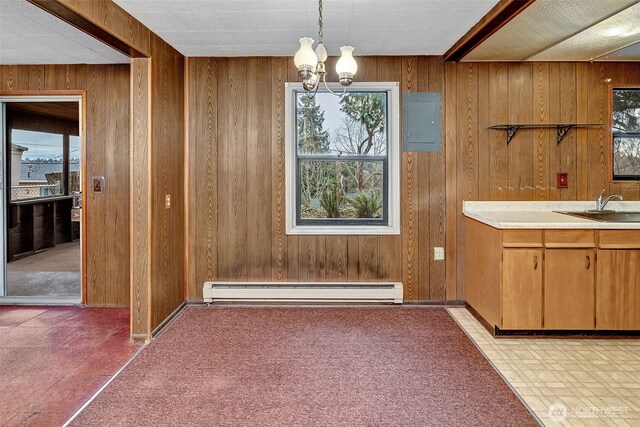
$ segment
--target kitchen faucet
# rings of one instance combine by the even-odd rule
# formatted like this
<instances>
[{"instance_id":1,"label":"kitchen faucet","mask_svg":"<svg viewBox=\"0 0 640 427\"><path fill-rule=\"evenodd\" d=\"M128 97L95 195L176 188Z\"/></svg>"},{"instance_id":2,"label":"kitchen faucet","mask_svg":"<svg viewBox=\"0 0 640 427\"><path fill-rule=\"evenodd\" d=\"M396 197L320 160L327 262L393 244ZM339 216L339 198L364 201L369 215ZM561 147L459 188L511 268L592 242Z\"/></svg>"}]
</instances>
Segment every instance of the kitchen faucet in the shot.
<instances>
[{"instance_id":1,"label":"kitchen faucet","mask_svg":"<svg viewBox=\"0 0 640 427\"><path fill-rule=\"evenodd\" d=\"M603 211L605 207L610 200L614 198L617 198L622 201L624 200L623 196L619 194L612 194L607 197L603 200L603 195L607 189L603 189L596 200L596 211Z\"/></svg>"}]
</instances>

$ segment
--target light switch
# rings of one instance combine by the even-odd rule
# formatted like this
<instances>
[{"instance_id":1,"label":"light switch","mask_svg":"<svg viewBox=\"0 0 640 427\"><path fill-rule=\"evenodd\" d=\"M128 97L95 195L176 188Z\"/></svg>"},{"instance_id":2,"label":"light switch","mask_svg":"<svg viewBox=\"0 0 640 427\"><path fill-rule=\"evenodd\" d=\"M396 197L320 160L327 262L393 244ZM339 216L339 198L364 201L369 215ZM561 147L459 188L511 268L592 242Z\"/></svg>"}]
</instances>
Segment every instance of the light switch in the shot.
<instances>
[{"instance_id":1,"label":"light switch","mask_svg":"<svg viewBox=\"0 0 640 427\"><path fill-rule=\"evenodd\" d=\"M171 198L170 194L166 194L168 195L165 195L165 209L169 209L171 206Z\"/></svg>"},{"instance_id":2,"label":"light switch","mask_svg":"<svg viewBox=\"0 0 640 427\"><path fill-rule=\"evenodd\" d=\"M444 248L442 247L434 247L434 260L444 260L445 256Z\"/></svg>"}]
</instances>

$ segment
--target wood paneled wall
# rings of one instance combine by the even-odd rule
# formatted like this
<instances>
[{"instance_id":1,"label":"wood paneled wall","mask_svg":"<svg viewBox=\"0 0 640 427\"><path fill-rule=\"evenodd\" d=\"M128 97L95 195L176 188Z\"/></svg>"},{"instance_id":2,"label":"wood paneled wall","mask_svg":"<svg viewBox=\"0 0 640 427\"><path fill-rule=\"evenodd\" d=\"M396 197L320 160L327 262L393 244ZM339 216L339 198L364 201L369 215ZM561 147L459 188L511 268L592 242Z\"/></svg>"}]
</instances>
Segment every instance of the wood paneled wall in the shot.
<instances>
[{"instance_id":1,"label":"wood paneled wall","mask_svg":"<svg viewBox=\"0 0 640 427\"><path fill-rule=\"evenodd\" d=\"M184 301L185 231L185 196L184 177L185 173L184 154L184 57L153 33L151 39L151 231L151 328L155 328ZM165 195L170 195L170 209L165 208Z\"/></svg>"},{"instance_id":2,"label":"wood paneled wall","mask_svg":"<svg viewBox=\"0 0 640 427\"><path fill-rule=\"evenodd\" d=\"M640 182L610 184L609 167L610 163L609 96L611 88L603 80L610 77L612 85L640 85L640 64L634 63L447 63L445 70L447 149L447 247L456 249L448 252L447 279L448 286L455 287L458 298L464 299L464 238L462 200L594 200L602 188L621 193L628 199L640 200ZM489 125L515 123L577 123L602 123L604 127L573 129L556 145L556 129L520 129L507 148L505 131L489 130ZM556 172L568 172L569 188L556 189Z\"/></svg>"},{"instance_id":3,"label":"wood paneled wall","mask_svg":"<svg viewBox=\"0 0 640 427\"><path fill-rule=\"evenodd\" d=\"M132 112L131 165L131 234L132 267L131 274L131 335L134 340L148 340L153 330L163 322L184 300L185 233L184 92L184 57L158 37L152 34L151 58L132 58L131 71L131 108ZM170 196L170 208L165 206L165 196Z\"/></svg>"},{"instance_id":4,"label":"wood paneled wall","mask_svg":"<svg viewBox=\"0 0 640 427\"><path fill-rule=\"evenodd\" d=\"M106 177L107 189L104 195L95 196L86 190L84 196L84 208L86 212L85 232L87 237L86 253L87 265L85 270L87 289L87 304L98 306L125 306L129 304L129 175L128 171L129 153L129 65L24 65L20 66L0 66L0 92L20 91L71 90L86 90L86 157L85 176L101 175Z\"/></svg>"},{"instance_id":5,"label":"wood paneled wall","mask_svg":"<svg viewBox=\"0 0 640 427\"><path fill-rule=\"evenodd\" d=\"M401 163L402 234L398 236L289 236L285 234L284 119L284 82L297 80L296 71L291 58L187 58L187 65L188 167L187 222L188 251L187 300L201 299L203 282L207 280L313 280L324 281L391 280L404 282L406 298L410 300L441 300L456 297L445 293L445 263L433 261L433 246L444 246L445 153L403 153ZM359 57L358 81L399 81L403 92L440 92L443 87L443 65L439 57ZM333 60L326 68L333 71Z\"/></svg>"}]
</instances>

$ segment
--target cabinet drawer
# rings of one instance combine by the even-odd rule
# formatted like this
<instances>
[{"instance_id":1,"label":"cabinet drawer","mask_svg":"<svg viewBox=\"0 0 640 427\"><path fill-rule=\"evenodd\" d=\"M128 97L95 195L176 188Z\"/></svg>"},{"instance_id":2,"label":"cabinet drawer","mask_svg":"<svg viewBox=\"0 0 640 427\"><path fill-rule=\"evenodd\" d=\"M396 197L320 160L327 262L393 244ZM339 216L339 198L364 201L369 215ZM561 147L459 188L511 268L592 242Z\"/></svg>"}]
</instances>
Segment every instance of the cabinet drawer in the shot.
<instances>
[{"instance_id":1,"label":"cabinet drawer","mask_svg":"<svg viewBox=\"0 0 640 427\"><path fill-rule=\"evenodd\" d=\"M545 233L545 247L550 248L595 248L595 230L547 230Z\"/></svg>"},{"instance_id":2,"label":"cabinet drawer","mask_svg":"<svg viewBox=\"0 0 640 427\"><path fill-rule=\"evenodd\" d=\"M542 239L543 235L542 230L503 230L503 247L518 248L542 247Z\"/></svg>"},{"instance_id":3,"label":"cabinet drawer","mask_svg":"<svg viewBox=\"0 0 640 427\"><path fill-rule=\"evenodd\" d=\"M599 247L605 249L635 249L640 248L640 230L603 230L599 232Z\"/></svg>"}]
</instances>

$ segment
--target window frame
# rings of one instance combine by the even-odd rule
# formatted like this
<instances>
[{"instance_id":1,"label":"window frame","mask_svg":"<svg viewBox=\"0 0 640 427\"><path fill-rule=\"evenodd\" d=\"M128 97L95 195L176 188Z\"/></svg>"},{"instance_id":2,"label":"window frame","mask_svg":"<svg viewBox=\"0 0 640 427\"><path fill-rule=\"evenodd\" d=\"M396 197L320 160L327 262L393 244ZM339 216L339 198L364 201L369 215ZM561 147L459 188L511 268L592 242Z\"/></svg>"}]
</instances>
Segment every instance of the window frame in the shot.
<instances>
[{"instance_id":1,"label":"window frame","mask_svg":"<svg viewBox=\"0 0 640 427\"><path fill-rule=\"evenodd\" d=\"M400 98L398 82L361 83L351 84L348 90L354 92L387 92L387 156L368 156L298 155L297 146L296 93L304 90L301 83L285 83L285 181L286 233L290 235L389 235L400 234L400 114L399 110ZM350 161L360 161L383 162L383 168L386 172L383 177L383 190L387 195L383 200L383 219L341 219L337 221L330 219L301 219L300 205L297 201L299 192L299 159L305 160ZM332 91L341 90L340 84L328 84Z\"/></svg>"},{"instance_id":2,"label":"window frame","mask_svg":"<svg viewBox=\"0 0 640 427\"><path fill-rule=\"evenodd\" d=\"M640 138L640 132L624 133L615 132L613 128L613 121L614 107L613 100L615 91L635 91L640 92L640 87L635 85L631 86L618 85L614 86L611 86L610 95L610 105L611 107L609 117L609 127L611 135L610 140L610 149L609 151L611 158L610 157L611 182L636 182L640 181L640 174L636 175L619 175L615 174L614 161L614 155L615 139L636 138Z\"/></svg>"}]
</instances>

